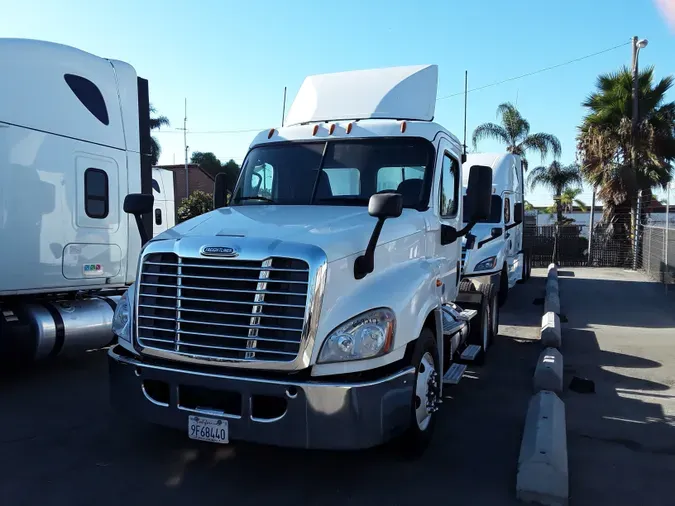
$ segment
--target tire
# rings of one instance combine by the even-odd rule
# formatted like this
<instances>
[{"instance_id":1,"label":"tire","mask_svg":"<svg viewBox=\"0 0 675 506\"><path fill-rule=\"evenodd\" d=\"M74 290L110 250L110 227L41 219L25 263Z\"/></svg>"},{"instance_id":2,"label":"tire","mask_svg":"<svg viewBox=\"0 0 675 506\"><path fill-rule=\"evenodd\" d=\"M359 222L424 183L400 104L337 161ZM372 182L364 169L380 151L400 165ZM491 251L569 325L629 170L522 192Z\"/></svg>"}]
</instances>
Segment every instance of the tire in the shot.
<instances>
[{"instance_id":1,"label":"tire","mask_svg":"<svg viewBox=\"0 0 675 506\"><path fill-rule=\"evenodd\" d=\"M495 293L495 286L491 284L483 284L480 291L481 291L484 297L488 302L490 334L488 340L488 346L492 344L493 338L499 334L499 316L500 310L496 294Z\"/></svg>"},{"instance_id":2,"label":"tire","mask_svg":"<svg viewBox=\"0 0 675 506\"><path fill-rule=\"evenodd\" d=\"M401 455L408 459L416 459L422 456L429 445L435 428L437 416L433 412L425 411L426 402L424 398L426 392L431 392L430 396L439 395L438 390L441 382L440 363L437 345L433 332L429 328L424 328L416 342L410 363L416 369L410 416L411 416L409 428L400 437L398 441ZM430 371L430 361L432 366ZM436 385L431 384L435 381Z\"/></svg>"},{"instance_id":3,"label":"tire","mask_svg":"<svg viewBox=\"0 0 675 506\"><path fill-rule=\"evenodd\" d=\"M491 308L498 306L494 292L494 285L484 285L481 290L484 294L479 307L476 307L478 313L471 321L470 331L468 339L468 344L475 344L480 346L481 350L473 362L479 365L484 364L489 349L492 341L492 331L491 326L492 320L490 316ZM488 292L486 297L484 290Z\"/></svg>"},{"instance_id":4,"label":"tire","mask_svg":"<svg viewBox=\"0 0 675 506\"><path fill-rule=\"evenodd\" d=\"M523 261L522 274L521 279L517 281L520 284L525 283L529 279L530 275L531 264L530 255L528 250L523 250Z\"/></svg>"},{"instance_id":5,"label":"tire","mask_svg":"<svg viewBox=\"0 0 675 506\"><path fill-rule=\"evenodd\" d=\"M532 264L532 256L530 251L526 249L527 257L527 278L525 279L529 280L531 276Z\"/></svg>"},{"instance_id":6,"label":"tire","mask_svg":"<svg viewBox=\"0 0 675 506\"><path fill-rule=\"evenodd\" d=\"M504 305L507 299L509 288L508 274L507 270L506 265L504 265L501 272L500 279L498 297L499 305L500 307Z\"/></svg>"}]
</instances>

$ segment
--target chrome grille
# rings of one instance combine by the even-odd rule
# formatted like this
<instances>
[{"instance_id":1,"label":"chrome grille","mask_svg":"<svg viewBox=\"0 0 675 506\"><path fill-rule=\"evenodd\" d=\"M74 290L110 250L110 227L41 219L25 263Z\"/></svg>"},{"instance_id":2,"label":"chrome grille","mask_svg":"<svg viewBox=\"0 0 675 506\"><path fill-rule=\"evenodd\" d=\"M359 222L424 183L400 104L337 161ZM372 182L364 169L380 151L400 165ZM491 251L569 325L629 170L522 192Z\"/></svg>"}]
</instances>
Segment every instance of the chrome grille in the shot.
<instances>
[{"instance_id":1,"label":"chrome grille","mask_svg":"<svg viewBox=\"0 0 675 506\"><path fill-rule=\"evenodd\" d=\"M309 265L303 260L275 257L260 261L225 259L182 258L173 253L151 253L144 258L140 277L137 316L138 342L142 347L209 359L251 361L293 361L299 353L303 329L309 282Z\"/></svg>"}]
</instances>

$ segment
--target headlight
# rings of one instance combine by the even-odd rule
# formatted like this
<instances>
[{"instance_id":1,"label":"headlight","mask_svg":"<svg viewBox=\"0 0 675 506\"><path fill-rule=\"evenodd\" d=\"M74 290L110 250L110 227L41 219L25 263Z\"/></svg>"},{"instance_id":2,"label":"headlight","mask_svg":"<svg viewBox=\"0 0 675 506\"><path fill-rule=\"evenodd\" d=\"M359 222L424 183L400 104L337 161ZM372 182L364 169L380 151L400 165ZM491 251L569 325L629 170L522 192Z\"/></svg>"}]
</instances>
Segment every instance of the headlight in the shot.
<instances>
[{"instance_id":1,"label":"headlight","mask_svg":"<svg viewBox=\"0 0 675 506\"><path fill-rule=\"evenodd\" d=\"M497 258L496 256L492 256L485 259L481 261L476 265L474 270L476 271L485 270L489 270L495 268Z\"/></svg>"},{"instance_id":2,"label":"headlight","mask_svg":"<svg viewBox=\"0 0 675 506\"><path fill-rule=\"evenodd\" d=\"M128 295L130 290L127 290L120 299L114 313L112 323L112 330L115 335L126 341L131 342L130 322L131 318L130 304Z\"/></svg>"},{"instance_id":3,"label":"headlight","mask_svg":"<svg viewBox=\"0 0 675 506\"><path fill-rule=\"evenodd\" d=\"M318 357L318 363L338 362L370 358L385 354L390 350L393 340L395 329L395 316L392 310L382 308L366 312L346 322L332 332L324 342Z\"/></svg>"}]
</instances>

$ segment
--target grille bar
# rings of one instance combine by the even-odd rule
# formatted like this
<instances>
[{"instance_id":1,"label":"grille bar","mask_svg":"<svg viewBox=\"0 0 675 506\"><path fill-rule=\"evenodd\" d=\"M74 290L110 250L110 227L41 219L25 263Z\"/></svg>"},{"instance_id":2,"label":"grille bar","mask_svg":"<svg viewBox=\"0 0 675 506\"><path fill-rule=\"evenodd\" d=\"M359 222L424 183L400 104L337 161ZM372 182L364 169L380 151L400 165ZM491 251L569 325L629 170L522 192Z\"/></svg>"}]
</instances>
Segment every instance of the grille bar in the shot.
<instances>
[{"instance_id":1,"label":"grille bar","mask_svg":"<svg viewBox=\"0 0 675 506\"><path fill-rule=\"evenodd\" d=\"M184 307L179 308L184 312L190 312L206 314L212 314L234 316L261 316L261 313L253 313L249 314L245 313L239 313L222 311L218 311L199 309L189 309ZM177 307L161 306L145 304L139 304L139 307L154 309L180 309ZM266 316L272 318L289 319L304 320L304 317L298 316L276 315L268 315Z\"/></svg>"},{"instance_id":2,"label":"grille bar","mask_svg":"<svg viewBox=\"0 0 675 506\"><path fill-rule=\"evenodd\" d=\"M182 331L181 334L187 334L196 336L209 337L221 337L231 339L248 339L248 336L240 336L220 334L199 332L189 331ZM257 340L272 342L283 343L288 343L293 344L296 342L292 340L277 339L261 337L257 337ZM139 328L161 332L172 332L169 330L156 327L145 326L141 325ZM154 338L144 338L144 340L151 340ZM173 343L173 340L169 341L169 342Z\"/></svg>"},{"instance_id":3,"label":"grille bar","mask_svg":"<svg viewBox=\"0 0 675 506\"><path fill-rule=\"evenodd\" d=\"M139 283L137 314L138 343L145 348L200 358L245 361L292 361L299 353L304 327L309 284L309 267L306 261L290 258L272 257L262 261L231 259L221 260L180 257L172 253L152 253L144 258Z\"/></svg>"}]
</instances>

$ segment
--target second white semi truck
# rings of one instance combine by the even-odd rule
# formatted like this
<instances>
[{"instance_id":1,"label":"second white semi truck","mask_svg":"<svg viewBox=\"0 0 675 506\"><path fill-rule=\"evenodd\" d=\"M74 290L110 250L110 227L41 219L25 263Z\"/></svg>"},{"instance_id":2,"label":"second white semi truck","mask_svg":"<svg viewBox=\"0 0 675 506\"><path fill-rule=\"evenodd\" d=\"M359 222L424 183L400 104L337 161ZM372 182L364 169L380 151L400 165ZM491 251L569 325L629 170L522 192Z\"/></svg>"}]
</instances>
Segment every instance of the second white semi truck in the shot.
<instances>
[{"instance_id":1,"label":"second white semi truck","mask_svg":"<svg viewBox=\"0 0 675 506\"><path fill-rule=\"evenodd\" d=\"M498 292L498 299L501 306L506 300L509 290L517 283L528 279L531 272L531 255L523 244L524 228L524 179L522 162L519 156L506 153L477 153L468 155L464 166L481 165L490 167L492 171L492 200L490 216L478 222L467 237L463 238L462 253L462 280L493 284ZM465 173L464 188L469 183Z\"/></svg>"}]
</instances>

